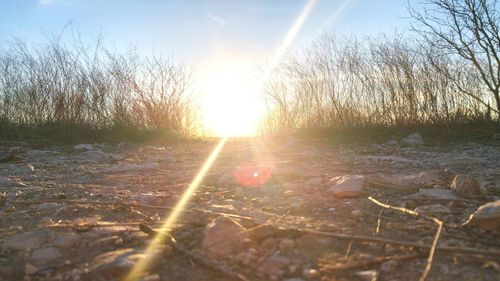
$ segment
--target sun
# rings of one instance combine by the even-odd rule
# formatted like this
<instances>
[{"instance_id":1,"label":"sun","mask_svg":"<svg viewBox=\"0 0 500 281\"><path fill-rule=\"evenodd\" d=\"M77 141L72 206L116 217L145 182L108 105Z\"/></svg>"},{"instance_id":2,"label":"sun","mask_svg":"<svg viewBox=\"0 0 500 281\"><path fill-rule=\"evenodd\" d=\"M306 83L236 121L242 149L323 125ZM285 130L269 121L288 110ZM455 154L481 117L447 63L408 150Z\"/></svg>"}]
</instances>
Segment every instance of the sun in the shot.
<instances>
[{"instance_id":1,"label":"sun","mask_svg":"<svg viewBox=\"0 0 500 281\"><path fill-rule=\"evenodd\" d=\"M252 78L250 72L243 67L233 64L219 64L212 67L204 74L202 87L203 97L202 105L204 126L216 136L232 137L239 136L251 136L256 134L259 123L264 113L265 106L259 94L249 82Z\"/></svg>"}]
</instances>

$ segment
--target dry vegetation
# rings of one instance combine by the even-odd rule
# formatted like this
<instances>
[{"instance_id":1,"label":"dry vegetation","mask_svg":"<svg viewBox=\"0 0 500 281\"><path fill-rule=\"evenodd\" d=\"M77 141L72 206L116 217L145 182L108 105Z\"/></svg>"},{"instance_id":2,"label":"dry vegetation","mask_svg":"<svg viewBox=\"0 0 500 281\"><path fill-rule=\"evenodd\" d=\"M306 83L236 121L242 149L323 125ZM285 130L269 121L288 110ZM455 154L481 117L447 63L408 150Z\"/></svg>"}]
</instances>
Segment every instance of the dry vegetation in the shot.
<instances>
[{"instance_id":1,"label":"dry vegetation","mask_svg":"<svg viewBox=\"0 0 500 281\"><path fill-rule=\"evenodd\" d=\"M12 42L0 52L0 121L6 128L52 128L65 129L70 132L81 129L104 130L115 128L146 130L165 129L180 133L192 133L195 128L195 117L189 94L190 73L182 66L174 64L171 59L161 57L141 58L133 51L120 54L105 49L99 41L91 47L84 45L80 39L74 39L71 46L66 44L60 38L51 38L49 42L35 47L30 47L19 41Z\"/></svg>"},{"instance_id":2,"label":"dry vegetation","mask_svg":"<svg viewBox=\"0 0 500 281\"><path fill-rule=\"evenodd\" d=\"M270 110L262 123L262 131L267 132L285 129L323 129L384 127L447 126L469 123L498 124L500 116L500 45L498 5L496 0L428 0L420 11L410 10L414 20L413 31L407 35L380 36L360 39L355 37L338 38L331 34L326 34L309 47L290 54L277 68L268 79L263 93ZM181 134L201 132L201 113L192 101L190 72L184 67L162 57L140 58L136 52L116 53L104 48L99 40L92 46L86 46L74 31L72 43L53 36L46 44L30 47L18 40L0 48L0 127L4 135L18 135L27 129L57 130L70 132L119 129L137 131L165 130Z\"/></svg>"}]
</instances>

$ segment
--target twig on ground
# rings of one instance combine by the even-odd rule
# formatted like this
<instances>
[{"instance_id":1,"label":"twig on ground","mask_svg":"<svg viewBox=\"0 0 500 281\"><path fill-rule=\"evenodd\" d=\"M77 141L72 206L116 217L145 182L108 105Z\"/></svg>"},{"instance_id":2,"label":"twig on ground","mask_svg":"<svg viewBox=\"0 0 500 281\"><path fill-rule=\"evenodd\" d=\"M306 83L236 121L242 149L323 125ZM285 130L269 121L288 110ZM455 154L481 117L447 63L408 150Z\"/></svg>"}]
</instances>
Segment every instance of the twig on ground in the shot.
<instances>
[{"instance_id":1,"label":"twig on ground","mask_svg":"<svg viewBox=\"0 0 500 281\"><path fill-rule=\"evenodd\" d=\"M389 260L394 260L399 261L411 259L422 258L427 255L423 253L416 253L414 254L405 255L387 256L379 257L372 260L340 264L326 264L321 267L321 271L335 271L348 270L361 267L369 266L382 263ZM325 260L324 260L320 261L329 263Z\"/></svg>"},{"instance_id":2,"label":"twig on ground","mask_svg":"<svg viewBox=\"0 0 500 281\"><path fill-rule=\"evenodd\" d=\"M418 217L422 217L426 219L430 220L434 222L439 226L434 237L432 245L429 250L429 254L426 266L419 280L421 281L425 281L431 269L434 255L437 245L443 226L443 222L437 218L425 215L420 214L417 212L401 207L397 207L383 203L374 198L370 196L368 199L380 206L384 208L398 211Z\"/></svg>"},{"instance_id":3,"label":"twig on ground","mask_svg":"<svg viewBox=\"0 0 500 281\"><path fill-rule=\"evenodd\" d=\"M431 246L415 243L404 241L367 236L342 234L338 233L302 228L293 225L281 224L271 224L277 227L284 228L280 231L285 235L294 234L297 236L300 233L304 233L313 234L345 240L353 240L357 241L396 245L421 249L425 249L429 250ZM438 253L479 255L488 256L496 256L500 257L500 250L485 250L473 248L445 247L441 247L437 246L436 249Z\"/></svg>"},{"instance_id":4,"label":"twig on ground","mask_svg":"<svg viewBox=\"0 0 500 281\"><path fill-rule=\"evenodd\" d=\"M377 224L375 232L376 235L379 235L381 226L381 216L383 213L383 208L379 213L377 220Z\"/></svg>"}]
</instances>

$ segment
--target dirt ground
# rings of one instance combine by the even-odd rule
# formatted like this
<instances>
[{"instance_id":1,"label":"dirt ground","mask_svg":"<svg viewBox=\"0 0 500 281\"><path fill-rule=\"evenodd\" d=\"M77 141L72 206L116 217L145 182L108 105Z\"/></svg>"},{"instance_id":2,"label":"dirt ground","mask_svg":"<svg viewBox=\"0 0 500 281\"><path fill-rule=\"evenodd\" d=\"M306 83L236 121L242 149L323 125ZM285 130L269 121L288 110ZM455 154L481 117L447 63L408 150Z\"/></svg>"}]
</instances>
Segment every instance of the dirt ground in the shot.
<instances>
[{"instance_id":1,"label":"dirt ground","mask_svg":"<svg viewBox=\"0 0 500 281\"><path fill-rule=\"evenodd\" d=\"M101 144L70 146L52 146L23 143L3 143L0 148L0 280L121 280L145 257L153 256L138 280L419 280L428 265L430 270L427 280L500 280L500 237L497 231L500 220L464 224L480 206L500 199L500 140L441 144L425 140L425 145L404 147L395 142L368 145L334 144L324 140L309 140L284 137L280 138L229 139L173 225L164 230L162 225L198 173L217 142L194 142L165 147L161 146L121 144L117 145ZM468 195L453 186L456 174L463 174L481 183ZM164 233L165 240L151 251L145 251L156 233ZM435 220L443 223L431 263L428 258L439 227ZM417 211L418 216L404 211Z\"/></svg>"}]
</instances>

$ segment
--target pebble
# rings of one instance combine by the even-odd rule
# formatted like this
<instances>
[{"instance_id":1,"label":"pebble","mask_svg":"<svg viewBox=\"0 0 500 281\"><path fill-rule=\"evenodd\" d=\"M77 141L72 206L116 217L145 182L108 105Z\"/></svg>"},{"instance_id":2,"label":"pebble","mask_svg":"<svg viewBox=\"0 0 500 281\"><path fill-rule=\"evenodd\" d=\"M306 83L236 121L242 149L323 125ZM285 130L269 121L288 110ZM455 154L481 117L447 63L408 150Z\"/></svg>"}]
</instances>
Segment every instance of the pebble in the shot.
<instances>
[{"instance_id":1,"label":"pebble","mask_svg":"<svg viewBox=\"0 0 500 281\"><path fill-rule=\"evenodd\" d=\"M33 265L29 263L28 262L25 266L25 274L29 275L33 275L37 273L39 270L38 268Z\"/></svg>"},{"instance_id":2,"label":"pebble","mask_svg":"<svg viewBox=\"0 0 500 281\"><path fill-rule=\"evenodd\" d=\"M472 214L468 220L464 225L471 226L481 230L486 231L497 233L500 233L500 200L496 201L487 203L481 206Z\"/></svg>"},{"instance_id":3,"label":"pebble","mask_svg":"<svg viewBox=\"0 0 500 281\"><path fill-rule=\"evenodd\" d=\"M397 261L393 260L389 260L381 264L380 269L380 271L387 273L392 272L395 270L398 264Z\"/></svg>"},{"instance_id":4,"label":"pebble","mask_svg":"<svg viewBox=\"0 0 500 281\"><path fill-rule=\"evenodd\" d=\"M364 271L360 271L353 273L362 280L365 281L376 281L378 276L378 275L377 271L373 270L368 270Z\"/></svg>"},{"instance_id":5,"label":"pebble","mask_svg":"<svg viewBox=\"0 0 500 281\"><path fill-rule=\"evenodd\" d=\"M320 275L319 271L315 269L305 269L302 271L302 275L305 279L309 280L314 279L319 277Z\"/></svg>"},{"instance_id":6,"label":"pebble","mask_svg":"<svg viewBox=\"0 0 500 281\"><path fill-rule=\"evenodd\" d=\"M454 179L451 185L451 189L460 196L467 198L477 198L481 197L481 193L480 182L476 179L469 175L463 174L458 174Z\"/></svg>"},{"instance_id":7,"label":"pebble","mask_svg":"<svg viewBox=\"0 0 500 281\"><path fill-rule=\"evenodd\" d=\"M335 177L329 181L334 182L334 186L327 191L331 192L334 197L339 198L349 198L358 197L362 196L366 194L365 188L366 180L364 176L360 175L347 175L340 177Z\"/></svg>"},{"instance_id":8,"label":"pebble","mask_svg":"<svg viewBox=\"0 0 500 281\"><path fill-rule=\"evenodd\" d=\"M91 263L90 268L91 272L101 275L107 278L118 277L124 274L133 268L136 263L143 257L143 254L133 249L123 249L106 253L105 253L96 257Z\"/></svg>"},{"instance_id":9,"label":"pebble","mask_svg":"<svg viewBox=\"0 0 500 281\"><path fill-rule=\"evenodd\" d=\"M278 255L274 255L267 258L259 265L258 270L259 272L264 274L271 275L279 274L283 272L284 274L284 269L287 268L290 263L290 259L284 256Z\"/></svg>"},{"instance_id":10,"label":"pebble","mask_svg":"<svg viewBox=\"0 0 500 281\"><path fill-rule=\"evenodd\" d=\"M202 246L207 252L216 256L223 256L240 252L247 246L246 240L250 239L249 233L245 231L245 228L235 221L227 217L221 216L210 223L206 226L202 244Z\"/></svg>"},{"instance_id":11,"label":"pebble","mask_svg":"<svg viewBox=\"0 0 500 281\"><path fill-rule=\"evenodd\" d=\"M355 211L354 209L351 213L351 216L354 217L358 218L362 216L363 214L361 210L357 209Z\"/></svg>"}]
</instances>

